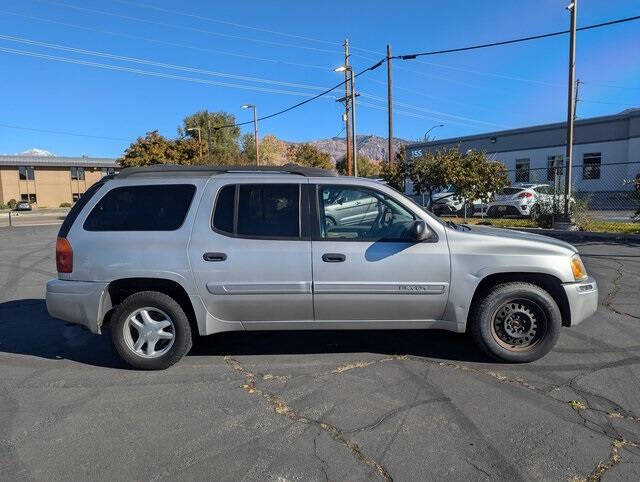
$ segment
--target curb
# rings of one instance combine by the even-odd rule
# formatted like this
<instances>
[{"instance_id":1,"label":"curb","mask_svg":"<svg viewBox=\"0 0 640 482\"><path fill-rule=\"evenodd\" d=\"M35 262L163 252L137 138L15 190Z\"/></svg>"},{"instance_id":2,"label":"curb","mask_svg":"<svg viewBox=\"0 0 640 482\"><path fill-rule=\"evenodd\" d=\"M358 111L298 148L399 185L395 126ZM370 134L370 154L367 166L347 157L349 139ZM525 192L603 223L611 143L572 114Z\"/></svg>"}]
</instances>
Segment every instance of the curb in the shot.
<instances>
[{"instance_id":1,"label":"curb","mask_svg":"<svg viewBox=\"0 0 640 482\"><path fill-rule=\"evenodd\" d=\"M609 233L599 232L577 231L560 231L551 229L535 228L513 228L509 227L504 229L514 230L529 233L543 235L556 238L563 240L578 241L585 241L589 240L604 241L625 242L636 243L640 244L640 234Z\"/></svg>"}]
</instances>

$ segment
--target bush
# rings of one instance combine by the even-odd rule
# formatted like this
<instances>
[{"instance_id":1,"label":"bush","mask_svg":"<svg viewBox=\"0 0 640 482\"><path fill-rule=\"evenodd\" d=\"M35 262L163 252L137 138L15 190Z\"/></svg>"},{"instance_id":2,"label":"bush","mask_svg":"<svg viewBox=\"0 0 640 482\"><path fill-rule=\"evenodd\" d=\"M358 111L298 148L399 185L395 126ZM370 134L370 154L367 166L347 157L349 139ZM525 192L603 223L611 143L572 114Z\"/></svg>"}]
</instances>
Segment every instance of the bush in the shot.
<instances>
[{"instance_id":1,"label":"bush","mask_svg":"<svg viewBox=\"0 0 640 482\"><path fill-rule=\"evenodd\" d=\"M13 210L16 206L17 205L17 201L13 198L9 200L7 204L8 204L9 208Z\"/></svg>"},{"instance_id":2,"label":"bush","mask_svg":"<svg viewBox=\"0 0 640 482\"><path fill-rule=\"evenodd\" d=\"M72 204L68 202L65 202L61 203L59 207L62 208L68 208L72 207Z\"/></svg>"},{"instance_id":3,"label":"bush","mask_svg":"<svg viewBox=\"0 0 640 482\"><path fill-rule=\"evenodd\" d=\"M564 200L563 193L558 192L555 196L551 198L539 199L535 207L532 211L531 218L539 228L552 228L554 221L561 220L564 214ZM589 226L593 220L588 214L588 210L589 198L580 199L576 199L572 197L569 207L572 220L580 230L588 230Z\"/></svg>"},{"instance_id":4,"label":"bush","mask_svg":"<svg viewBox=\"0 0 640 482\"><path fill-rule=\"evenodd\" d=\"M7 206L4 202L0 201L0 210L4 210L8 209L8 204Z\"/></svg>"}]
</instances>

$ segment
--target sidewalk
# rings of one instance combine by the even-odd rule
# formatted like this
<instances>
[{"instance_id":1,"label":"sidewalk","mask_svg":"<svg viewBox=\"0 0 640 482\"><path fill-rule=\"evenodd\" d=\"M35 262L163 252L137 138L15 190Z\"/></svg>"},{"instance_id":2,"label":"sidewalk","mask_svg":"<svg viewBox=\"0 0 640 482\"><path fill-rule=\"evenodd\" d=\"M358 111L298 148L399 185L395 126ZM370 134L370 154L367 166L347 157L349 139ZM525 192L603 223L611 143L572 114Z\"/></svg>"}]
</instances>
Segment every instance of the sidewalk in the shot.
<instances>
[{"instance_id":1,"label":"sidewalk","mask_svg":"<svg viewBox=\"0 0 640 482\"><path fill-rule=\"evenodd\" d=\"M20 212L3 210L5 211L0 211L0 227L19 226L31 226L50 225L61 224L70 210L67 208L53 208L49 209L35 209L32 211L24 211Z\"/></svg>"}]
</instances>

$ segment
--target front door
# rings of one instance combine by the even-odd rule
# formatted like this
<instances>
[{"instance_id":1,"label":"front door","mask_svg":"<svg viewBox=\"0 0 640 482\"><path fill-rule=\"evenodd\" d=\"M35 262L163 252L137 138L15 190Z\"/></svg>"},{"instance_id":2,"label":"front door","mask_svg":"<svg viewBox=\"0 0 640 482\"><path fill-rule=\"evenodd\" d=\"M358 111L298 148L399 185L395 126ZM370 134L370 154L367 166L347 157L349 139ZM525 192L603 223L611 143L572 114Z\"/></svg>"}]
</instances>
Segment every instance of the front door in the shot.
<instances>
[{"instance_id":1,"label":"front door","mask_svg":"<svg viewBox=\"0 0 640 482\"><path fill-rule=\"evenodd\" d=\"M314 307L315 321L360 321L393 322L387 327L399 326L398 321L421 322L441 319L448 296L450 273L449 253L445 236L438 238L434 232L428 240L413 242L408 231L418 216L402 204L402 199L387 188L376 189L340 183L317 185L317 224L312 245ZM365 200L365 211L360 215L358 223L327 222L327 215L332 213L331 201L341 196Z\"/></svg>"},{"instance_id":2,"label":"front door","mask_svg":"<svg viewBox=\"0 0 640 482\"><path fill-rule=\"evenodd\" d=\"M234 181L214 180L203 197L189 247L190 258L197 287L210 314L221 321L239 321L249 327L258 323L272 321L313 321L313 304L311 290L311 240L303 236L301 219L302 193L301 179L281 179L239 182Z\"/></svg>"}]
</instances>

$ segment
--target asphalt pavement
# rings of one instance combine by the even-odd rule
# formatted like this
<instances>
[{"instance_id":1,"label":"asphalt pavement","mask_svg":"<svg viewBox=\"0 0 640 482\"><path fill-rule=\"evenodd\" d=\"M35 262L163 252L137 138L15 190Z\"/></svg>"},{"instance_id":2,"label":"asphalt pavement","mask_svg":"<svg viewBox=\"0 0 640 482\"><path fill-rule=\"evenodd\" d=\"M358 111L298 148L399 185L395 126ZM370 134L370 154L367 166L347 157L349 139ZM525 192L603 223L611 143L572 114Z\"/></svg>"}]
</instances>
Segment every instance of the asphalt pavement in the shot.
<instances>
[{"instance_id":1,"label":"asphalt pavement","mask_svg":"<svg viewBox=\"0 0 640 482\"><path fill-rule=\"evenodd\" d=\"M203 338L181 363L161 373L128 370L113 351L108 333L99 337L48 316L43 298L44 281L54 275L55 226L0 228L0 480L146 480L169 479L196 480L568 480L640 480L640 245L596 242L578 244L589 272L598 280L601 300L597 314L577 327L564 329L556 348L539 362L520 365L498 364L485 359L465 336L443 332L308 332L230 333Z\"/></svg>"}]
</instances>

